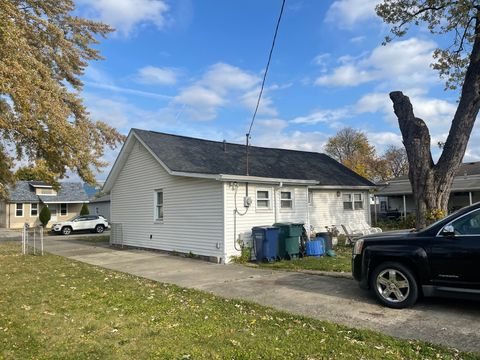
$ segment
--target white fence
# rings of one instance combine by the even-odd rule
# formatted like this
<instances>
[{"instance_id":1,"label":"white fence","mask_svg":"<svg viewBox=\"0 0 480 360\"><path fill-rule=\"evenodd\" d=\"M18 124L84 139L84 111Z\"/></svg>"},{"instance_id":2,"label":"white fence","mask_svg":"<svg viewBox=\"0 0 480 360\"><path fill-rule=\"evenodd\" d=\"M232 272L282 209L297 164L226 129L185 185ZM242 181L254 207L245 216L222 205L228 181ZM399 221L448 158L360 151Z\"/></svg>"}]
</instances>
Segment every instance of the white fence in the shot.
<instances>
[{"instance_id":1,"label":"white fence","mask_svg":"<svg viewBox=\"0 0 480 360\"><path fill-rule=\"evenodd\" d=\"M25 255L31 254L36 255L44 255L44 230L42 226L32 228L26 223L23 228L22 233L22 254Z\"/></svg>"}]
</instances>

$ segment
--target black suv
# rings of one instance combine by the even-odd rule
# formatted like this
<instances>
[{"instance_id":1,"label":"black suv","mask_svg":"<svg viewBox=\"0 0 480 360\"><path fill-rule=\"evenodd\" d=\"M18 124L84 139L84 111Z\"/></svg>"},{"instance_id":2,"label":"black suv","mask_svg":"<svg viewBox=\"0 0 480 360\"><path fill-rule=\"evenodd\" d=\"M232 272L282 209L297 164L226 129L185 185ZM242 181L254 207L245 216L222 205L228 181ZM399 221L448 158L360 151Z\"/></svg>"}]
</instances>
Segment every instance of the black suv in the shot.
<instances>
[{"instance_id":1,"label":"black suv","mask_svg":"<svg viewBox=\"0 0 480 360\"><path fill-rule=\"evenodd\" d=\"M421 294L428 296L447 296L480 298L480 202L460 210L418 232L387 232L363 237L356 241L353 251L352 262L352 273L362 288L371 289L381 303L391 308L403 308L413 305Z\"/></svg>"}]
</instances>

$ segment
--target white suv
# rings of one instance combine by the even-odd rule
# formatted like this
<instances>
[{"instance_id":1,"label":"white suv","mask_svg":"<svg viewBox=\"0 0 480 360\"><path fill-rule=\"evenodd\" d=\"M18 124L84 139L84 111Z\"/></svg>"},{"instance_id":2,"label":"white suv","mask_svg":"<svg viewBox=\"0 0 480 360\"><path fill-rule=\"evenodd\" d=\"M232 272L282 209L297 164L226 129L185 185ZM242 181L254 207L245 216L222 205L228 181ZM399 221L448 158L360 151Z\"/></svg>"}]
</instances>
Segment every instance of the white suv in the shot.
<instances>
[{"instance_id":1,"label":"white suv","mask_svg":"<svg viewBox=\"0 0 480 360\"><path fill-rule=\"evenodd\" d=\"M82 231L89 230L98 233L103 233L105 229L109 227L108 221L102 216L94 215L85 215L83 216L77 216L67 221L60 222L56 222L52 227L52 232L60 233L64 235L68 235L72 233L72 231Z\"/></svg>"}]
</instances>

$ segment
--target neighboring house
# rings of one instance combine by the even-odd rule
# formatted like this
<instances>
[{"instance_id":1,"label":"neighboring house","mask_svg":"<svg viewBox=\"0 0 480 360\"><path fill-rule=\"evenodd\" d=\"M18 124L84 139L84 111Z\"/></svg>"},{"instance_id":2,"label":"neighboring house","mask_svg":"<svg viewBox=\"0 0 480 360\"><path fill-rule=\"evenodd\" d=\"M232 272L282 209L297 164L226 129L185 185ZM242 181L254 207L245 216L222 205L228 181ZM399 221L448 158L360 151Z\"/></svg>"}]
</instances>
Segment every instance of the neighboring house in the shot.
<instances>
[{"instance_id":1,"label":"neighboring house","mask_svg":"<svg viewBox=\"0 0 480 360\"><path fill-rule=\"evenodd\" d=\"M397 212L404 216L410 213L414 213L416 209L412 194L412 190L411 185L407 176L403 176L389 181L385 184L379 185L379 190L375 194L377 209L377 215L380 219L388 214L392 214ZM468 163L464 163L460 166L454 179L448 206L449 213L455 211L463 207L480 201L480 162L472 162Z\"/></svg>"},{"instance_id":2,"label":"neighboring house","mask_svg":"<svg viewBox=\"0 0 480 360\"><path fill-rule=\"evenodd\" d=\"M7 201L0 201L0 226L8 228L22 228L26 222L31 226L35 226L40 225L39 216L42 207L48 206L51 212L51 219L49 225L56 221L61 221L69 219L74 216L79 214L83 203L88 203L88 198L83 188L81 183L67 182L61 182L58 191L54 189L52 185L37 181L18 181L15 185L9 188L9 193Z\"/></svg>"},{"instance_id":3,"label":"neighboring house","mask_svg":"<svg viewBox=\"0 0 480 360\"><path fill-rule=\"evenodd\" d=\"M103 186L103 182L99 181L94 185L90 185L86 183L83 184L83 187L89 199L92 199L100 193Z\"/></svg>"},{"instance_id":4,"label":"neighboring house","mask_svg":"<svg viewBox=\"0 0 480 360\"><path fill-rule=\"evenodd\" d=\"M246 175L246 149L243 145L192 138L136 129L132 129L105 183L103 191L110 194L111 203L112 243L202 255L219 262L229 262L232 255L239 254L237 240L247 239L252 227L288 221L306 223L307 229L311 223L319 231L324 231L326 225L356 222L369 222L368 192L375 185L324 154L311 152L255 147L249 147L249 176ZM244 207L246 193L252 202L248 209Z\"/></svg>"},{"instance_id":5,"label":"neighboring house","mask_svg":"<svg viewBox=\"0 0 480 360\"><path fill-rule=\"evenodd\" d=\"M89 203L88 205L90 214L100 215L104 216L107 220L110 220L110 195L100 195L102 196L92 198Z\"/></svg>"}]
</instances>

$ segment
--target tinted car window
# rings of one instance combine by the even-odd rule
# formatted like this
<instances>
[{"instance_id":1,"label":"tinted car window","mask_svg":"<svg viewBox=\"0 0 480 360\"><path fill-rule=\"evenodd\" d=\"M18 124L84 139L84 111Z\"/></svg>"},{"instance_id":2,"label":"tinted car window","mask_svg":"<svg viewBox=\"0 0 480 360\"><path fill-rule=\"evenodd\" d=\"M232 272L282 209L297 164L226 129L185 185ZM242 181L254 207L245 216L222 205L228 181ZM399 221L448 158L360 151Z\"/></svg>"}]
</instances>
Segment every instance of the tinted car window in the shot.
<instances>
[{"instance_id":1,"label":"tinted car window","mask_svg":"<svg viewBox=\"0 0 480 360\"><path fill-rule=\"evenodd\" d=\"M456 233L460 235L480 235L480 210L471 213L457 220L452 223Z\"/></svg>"}]
</instances>

